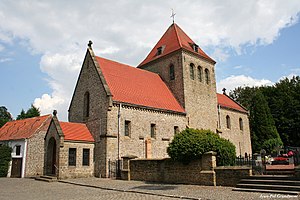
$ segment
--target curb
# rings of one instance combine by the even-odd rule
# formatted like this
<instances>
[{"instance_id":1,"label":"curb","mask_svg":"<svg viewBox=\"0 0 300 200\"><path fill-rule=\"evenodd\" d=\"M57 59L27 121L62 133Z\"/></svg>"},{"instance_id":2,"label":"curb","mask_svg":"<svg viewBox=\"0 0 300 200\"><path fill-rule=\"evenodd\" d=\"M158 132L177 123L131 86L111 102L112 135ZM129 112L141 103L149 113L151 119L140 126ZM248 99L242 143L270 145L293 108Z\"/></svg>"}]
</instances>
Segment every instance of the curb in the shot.
<instances>
[{"instance_id":1,"label":"curb","mask_svg":"<svg viewBox=\"0 0 300 200\"><path fill-rule=\"evenodd\" d=\"M157 196L164 197L175 198L180 199L197 200L202 200L202 198L197 198L185 196L172 195L168 194L160 194L149 192L139 191L135 190L131 190L121 189L105 187L92 185L79 183L71 182L70 181L58 180L58 182L74 185L86 187L95 188L105 190L115 191L120 192L132 193L141 194ZM207 199L205 200L210 200L208 199Z\"/></svg>"}]
</instances>

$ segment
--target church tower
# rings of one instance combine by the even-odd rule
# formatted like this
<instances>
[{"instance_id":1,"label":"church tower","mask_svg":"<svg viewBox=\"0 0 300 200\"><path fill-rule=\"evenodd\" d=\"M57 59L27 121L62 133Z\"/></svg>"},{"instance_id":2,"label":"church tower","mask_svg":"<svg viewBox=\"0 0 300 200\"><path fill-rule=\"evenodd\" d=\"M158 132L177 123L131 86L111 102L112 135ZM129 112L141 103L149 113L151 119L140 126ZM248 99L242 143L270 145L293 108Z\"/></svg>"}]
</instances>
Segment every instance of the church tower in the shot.
<instances>
[{"instance_id":1,"label":"church tower","mask_svg":"<svg viewBox=\"0 0 300 200\"><path fill-rule=\"evenodd\" d=\"M216 62L207 55L176 23L173 23L167 30L142 63L137 67L139 68L158 73L173 93L178 101L185 110L187 115L187 126L192 128L216 130L217 126L217 99L216 92L215 67Z\"/></svg>"}]
</instances>

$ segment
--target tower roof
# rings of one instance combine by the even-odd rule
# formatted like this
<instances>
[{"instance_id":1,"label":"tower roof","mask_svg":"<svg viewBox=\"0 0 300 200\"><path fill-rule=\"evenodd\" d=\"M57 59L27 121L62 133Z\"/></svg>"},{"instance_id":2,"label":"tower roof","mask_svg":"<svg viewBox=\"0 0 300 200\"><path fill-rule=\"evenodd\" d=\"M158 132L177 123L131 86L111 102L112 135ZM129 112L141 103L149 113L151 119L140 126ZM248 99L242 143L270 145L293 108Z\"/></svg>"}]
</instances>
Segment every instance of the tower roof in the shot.
<instances>
[{"instance_id":1,"label":"tower roof","mask_svg":"<svg viewBox=\"0 0 300 200\"><path fill-rule=\"evenodd\" d=\"M178 112L185 113L185 111L180 105L172 93L164 82L158 74L154 73L144 70L133 67L103 58L95 56L96 60L97 61L105 79L112 94L112 99L115 101L120 102L153 108Z\"/></svg>"},{"instance_id":2,"label":"tower roof","mask_svg":"<svg viewBox=\"0 0 300 200\"><path fill-rule=\"evenodd\" d=\"M140 63L138 67L140 67L152 61L169 54L177 50L182 49L186 50L195 54L205 59L214 64L217 63L205 53L182 29L175 23L173 23L167 30L145 59L142 63Z\"/></svg>"}]
</instances>

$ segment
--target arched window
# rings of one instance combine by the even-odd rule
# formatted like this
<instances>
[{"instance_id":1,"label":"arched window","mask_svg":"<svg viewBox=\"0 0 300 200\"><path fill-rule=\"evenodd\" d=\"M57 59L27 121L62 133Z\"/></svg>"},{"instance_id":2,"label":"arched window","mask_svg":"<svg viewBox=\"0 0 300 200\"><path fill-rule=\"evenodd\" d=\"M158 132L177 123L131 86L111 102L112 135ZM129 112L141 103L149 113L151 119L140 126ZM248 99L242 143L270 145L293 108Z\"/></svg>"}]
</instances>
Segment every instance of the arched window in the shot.
<instances>
[{"instance_id":1,"label":"arched window","mask_svg":"<svg viewBox=\"0 0 300 200\"><path fill-rule=\"evenodd\" d=\"M84 112L84 117L89 117L90 103L90 97L89 92L86 92L84 95L84 110L83 108Z\"/></svg>"},{"instance_id":2,"label":"arched window","mask_svg":"<svg viewBox=\"0 0 300 200\"><path fill-rule=\"evenodd\" d=\"M228 129L231 129L231 123L230 118L227 114L226 119L226 125Z\"/></svg>"},{"instance_id":3,"label":"arched window","mask_svg":"<svg viewBox=\"0 0 300 200\"><path fill-rule=\"evenodd\" d=\"M197 75L198 73L198 78L199 82L202 82L202 67L200 66L198 66L198 71Z\"/></svg>"},{"instance_id":4,"label":"arched window","mask_svg":"<svg viewBox=\"0 0 300 200\"><path fill-rule=\"evenodd\" d=\"M209 84L210 80L209 70L207 69L205 69L205 78L206 84Z\"/></svg>"},{"instance_id":5,"label":"arched window","mask_svg":"<svg viewBox=\"0 0 300 200\"><path fill-rule=\"evenodd\" d=\"M242 118L239 118L239 126L241 131L243 131L243 122Z\"/></svg>"},{"instance_id":6,"label":"arched window","mask_svg":"<svg viewBox=\"0 0 300 200\"><path fill-rule=\"evenodd\" d=\"M194 65L192 62L190 65L190 77L193 81L194 79Z\"/></svg>"},{"instance_id":7,"label":"arched window","mask_svg":"<svg viewBox=\"0 0 300 200\"><path fill-rule=\"evenodd\" d=\"M174 66L172 63L169 68L169 72L170 80L174 80L175 78L175 71Z\"/></svg>"}]
</instances>

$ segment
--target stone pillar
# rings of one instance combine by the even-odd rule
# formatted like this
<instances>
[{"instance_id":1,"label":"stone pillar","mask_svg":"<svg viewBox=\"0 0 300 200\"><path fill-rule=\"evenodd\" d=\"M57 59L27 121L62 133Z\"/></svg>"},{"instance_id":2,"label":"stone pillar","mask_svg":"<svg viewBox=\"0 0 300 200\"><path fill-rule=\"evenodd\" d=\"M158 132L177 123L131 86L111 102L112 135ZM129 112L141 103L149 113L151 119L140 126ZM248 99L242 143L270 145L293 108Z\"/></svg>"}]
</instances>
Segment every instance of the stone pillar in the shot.
<instances>
[{"instance_id":1,"label":"stone pillar","mask_svg":"<svg viewBox=\"0 0 300 200\"><path fill-rule=\"evenodd\" d=\"M130 180L130 160L137 158L137 156L129 155L125 156L122 157L122 162L121 177L122 180Z\"/></svg>"},{"instance_id":2,"label":"stone pillar","mask_svg":"<svg viewBox=\"0 0 300 200\"><path fill-rule=\"evenodd\" d=\"M202 155L202 169L200 173L203 178L203 180L205 180L206 185L216 186L216 175L214 169L216 166L216 152L210 151L211 152L207 152Z\"/></svg>"},{"instance_id":3,"label":"stone pillar","mask_svg":"<svg viewBox=\"0 0 300 200\"><path fill-rule=\"evenodd\" d=\"M213 170L216 166L216 157L217 153L212 151L208 152L207 152L202 155L202 170Z\"/></svg>"}]
</instances>

